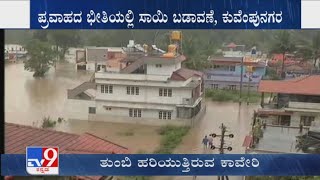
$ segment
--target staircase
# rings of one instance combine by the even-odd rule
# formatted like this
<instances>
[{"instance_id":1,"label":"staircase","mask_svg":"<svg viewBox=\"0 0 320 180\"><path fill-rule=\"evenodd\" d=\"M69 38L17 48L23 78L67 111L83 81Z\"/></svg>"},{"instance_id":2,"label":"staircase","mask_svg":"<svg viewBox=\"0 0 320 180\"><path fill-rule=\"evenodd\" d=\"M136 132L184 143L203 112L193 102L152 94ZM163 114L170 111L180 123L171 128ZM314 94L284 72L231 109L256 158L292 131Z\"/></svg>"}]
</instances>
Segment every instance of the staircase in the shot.
<instances>
[{"instance_id":1,"label":"staircase","mask_svg":"<svg viewBox=\"0 0 320 180\"><path fill-rule=\"evenodd\" d=\"M68 99L76 99L76 96L80 94L89 89L96 89L96 85L94 81L93 83L90 78L90 81L82 83L82 84L72 89L68 89L67 94Z\"/></svg>"},{"instance_id":2,"label":"staircase","mask_svg":"<svg viewBox=\"0 0 320 180\"><path fill-rule=\"evenodd\" d=\"M123 69L122 68L121 73L125 73L128 74L133 72L144 64L144 63L143 59L139 59L135 61L134 62Z\"/></svg>"}]
</instances>

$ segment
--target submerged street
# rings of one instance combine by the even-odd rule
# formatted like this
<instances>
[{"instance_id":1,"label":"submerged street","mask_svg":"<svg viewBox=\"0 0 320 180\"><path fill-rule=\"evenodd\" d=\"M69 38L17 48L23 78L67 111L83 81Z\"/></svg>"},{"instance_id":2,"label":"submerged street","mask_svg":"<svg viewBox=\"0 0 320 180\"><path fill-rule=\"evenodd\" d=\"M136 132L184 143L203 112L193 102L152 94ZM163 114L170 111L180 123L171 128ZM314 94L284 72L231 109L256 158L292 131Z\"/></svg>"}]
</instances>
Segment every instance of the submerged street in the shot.
<instances>
[{"instance_id":1,"label":"submerged street","mask_svg":"<svg viewBox=\"0 0 320 180\"><path fill-rule=\"evenodd\" d=\"M74 87L83 81L87 80L91 77L92 73L84 72L76 72L73 64L59 64L56 69L51 69L47 76L40 79L32 77L32 73L25 71L22 63L17 64L6 64L5 69L5 122L27 125L37 125L45 116L49 116L54 119L60 117L65 118L66 115L64 111L67 99L67 90ZM208 150L204 152L201 141L204 136L213 133L220 134L221 130L219 128L222 122L227 128L227 134L234 133L234 139L226 138L226 145L234 149L230 152L226 150L226 153L244 153L244 148L242 145L244 138L250 131L250 126L253 110L259 106L243 104L240 107L238 103L225 103L213 102L209 99L206 99L206 113L203 119L193 127L183 140L180 146L176 149L175 153L219 153L218 150ZM136 151L142 150L147 151L151 148L155 148L160 141L158 136L152 135L156 128L134 124L123 124L99 122L80 121L74 120L70 121L65 119L67 121L55 127L58 130L78 134L88 132L101 137L110 139L120 144ZM135 133L134 137L139 140L131 142L133 137L117 136L115 130L120 131L128 127L131 127ZM218 147L220 139L215 137L214 144ZM197 179L201 180L212 179L212 177L198 177ZM174 179L187 179L192 177L178 177ZM229 179L242 179L242 177L232 177ZM142 143L138 146L143 149L137 149L137 143Z\"/></svg>"}]
</instances>

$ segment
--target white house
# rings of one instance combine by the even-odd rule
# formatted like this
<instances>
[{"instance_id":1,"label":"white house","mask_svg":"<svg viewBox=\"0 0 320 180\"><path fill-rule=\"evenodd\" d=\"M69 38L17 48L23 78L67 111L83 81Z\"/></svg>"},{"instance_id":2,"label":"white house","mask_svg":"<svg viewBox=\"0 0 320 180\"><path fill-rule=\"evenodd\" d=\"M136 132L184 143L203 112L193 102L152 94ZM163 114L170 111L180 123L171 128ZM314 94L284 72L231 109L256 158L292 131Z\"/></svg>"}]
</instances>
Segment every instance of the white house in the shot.
<instances>
[{"instance_id":1,"label":"white house","mask_svg":"<svg viewBox=\"0 0 320 180\"><path fill-rule=\"evenodd\" d=\"M120 122L128 122L158 125L168 124L190 125L203 114L205 104L202 104L203 86L203 74L197 71L181 68L181 64L185 59L184 55L167 56L132 52L127 54L127 58L122 61L124 65L119 72L113 72L105 70L101 70L95 73L95 77L91 81L85 82L77 87L68 91L68 107L69 118L74 119L103 121ZM88 89L95 89L95 95L88 92Z\"/></svg>"},{"instance_id":2,"label":"white house","mask_svg":"<svg viewBox=\"0 0 320 180\"><path fill-rule=\"evenodd\" d=\"M27 55L27 51L22 45L16 44L5 44L5 50L4 50L7 55L14 55L19 58L21 57L25 57Z\"/></svg>"}]
</instances>

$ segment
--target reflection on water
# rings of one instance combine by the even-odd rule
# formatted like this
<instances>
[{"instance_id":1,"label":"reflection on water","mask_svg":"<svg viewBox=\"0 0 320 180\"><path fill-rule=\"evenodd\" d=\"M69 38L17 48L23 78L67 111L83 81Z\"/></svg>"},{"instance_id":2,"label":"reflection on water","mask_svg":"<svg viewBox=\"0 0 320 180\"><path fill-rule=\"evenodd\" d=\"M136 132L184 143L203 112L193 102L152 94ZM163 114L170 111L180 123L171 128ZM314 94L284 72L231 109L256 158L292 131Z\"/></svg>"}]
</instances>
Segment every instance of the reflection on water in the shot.
<instances>
[{"instance_id":1,"label":"reflection on water","mask_svg":"<svg viewBox=\"0 0 320 180\"><path fill-rule=\"evenodd\" d=\"M45 116L49 116L54 118L61 117L65 117L65 105L67 98L67 90L74 87L87 80L91 77L92 73L75 71L75 66L71 64L64 64L58 65L56 70L52 68L45 78L33 78L32 73L24 70L23 64L6 64L5 69L5 121L8 122L31 125L35 122L39 121ZM199 152L197 149L201 149L201 140L205 134L215 133L220 134L219 126L223 123L228 127L228 133L233 133L236 138L227 140L226 145L231 145L234 149L233 153L238 153L243 152L242 143L245 136L249 133L252 114L257 105L248 105L244 104L240 107L237 103L219 103L218 102L206 102L207 106L207 111L205 116L197 126L193 128L183 144L181 148L181 152L189 152L194 149ZM103 127L102 123L70 121L64 124L58 129L75 133L91 132L103 137L108 136L108 132ZM215 144L219 143L217 138Z\"/></svg>"},{"instance_id":2,"label":"reflection on water","mask_svg":"<svg viewBox=\"0 0 320 180\"><path fill-rule=\"evenodd\" d=\"M82 81L86 80L90 77L90 73L80 72L76 72L74 65L68 64L58 65L56 71L55 69L51 69L47 76L43 78L35 78L32 76L32 72L25 71L23 64L6 64L5 69L5 121L10 122L28 125L32 125L32 123L40 120L45 116L50 116L55 118L64 116L64 106L66 101L67 89L75 87L77 85Z\"/></svg>"}]
</instances>

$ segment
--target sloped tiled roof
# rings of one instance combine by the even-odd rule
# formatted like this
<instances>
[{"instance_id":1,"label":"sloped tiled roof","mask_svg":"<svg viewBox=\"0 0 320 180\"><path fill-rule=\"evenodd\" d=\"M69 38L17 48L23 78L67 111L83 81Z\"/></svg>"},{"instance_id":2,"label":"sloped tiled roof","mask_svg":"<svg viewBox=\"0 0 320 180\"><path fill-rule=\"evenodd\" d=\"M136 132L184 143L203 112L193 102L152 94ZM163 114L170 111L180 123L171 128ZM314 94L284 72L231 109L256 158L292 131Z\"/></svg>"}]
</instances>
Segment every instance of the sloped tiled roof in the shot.
<instances>
[{"instance_id":1,"label":"sloped tiled roof","mask_svg":"<svg viewBox=\"0 0 320 180\"><path fill-rule=\"evenodd\" d=\"M73 134L51 130L38 128L27 126L9 123L5 123L5 153L12 154L21 154L25 152L27 146L58 146L61 153L66 154L109 154L113 153L118 154L122 154L129 153L128 149L124 147L111 142L88 133L80 135Z\"/></svg>"},{"instance_id":2,"label":"sloped tiled roof","mask_svg":"<svg viewBox=\"0 0 320 180\"><path fill-rule=\"evenodd\" d=\"M184 68L180 68L180 69L172 73L170 80L171 78L171 80L184 81L192 77L192 76L196 76L201 77L203 76L203 73L202 72L189 69Z\"/></svg>"},{"instance_id":3,"label":"sloped tiled roof","mask_svg":"<svg viewBox=\"0 0 320 180\"><path fill-rule=\"evenodd\" d=\"M312 75L301 78L302 77L291 80L287 81L263 80L262 80L259 85L258 91L260 92L279 93L291 94L310 95L320 95L320 75Z\"/></svg>"}]
</instances>

